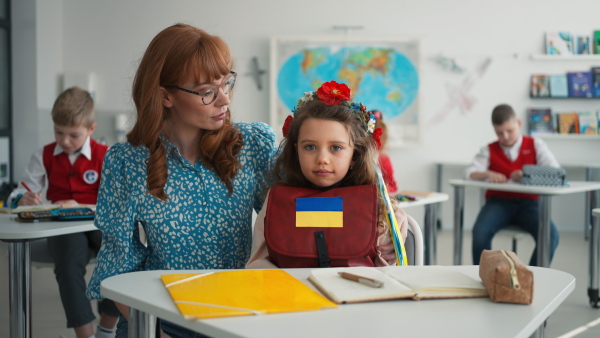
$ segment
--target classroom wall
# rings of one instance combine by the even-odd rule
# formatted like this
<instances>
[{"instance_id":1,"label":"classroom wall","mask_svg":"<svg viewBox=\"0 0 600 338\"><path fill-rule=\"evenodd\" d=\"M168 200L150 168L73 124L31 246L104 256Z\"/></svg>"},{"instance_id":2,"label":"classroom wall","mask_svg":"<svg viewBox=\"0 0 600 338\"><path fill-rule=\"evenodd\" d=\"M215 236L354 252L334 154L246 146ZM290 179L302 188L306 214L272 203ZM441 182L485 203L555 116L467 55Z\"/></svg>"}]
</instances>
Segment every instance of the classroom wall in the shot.
<instances>
[{"instance_id":1,"label":"classroom wall","mask_svg":"<svg viewBox=\"0 0 600 338\"><path fill-rule=\"evenodd\" d=\"M547 73L586 69L593 64L586 62L543 62L530 60L529 54L543 52L543 31L562 29L586 33L600 28L596 14L600 6L596 0L551 1L545 0L486 2L471 0L430 0L314 1L235 0L215 1L143 1L13 0L14 41L15 156L14 171L22 171L31 152L53 138L48 116L52 100L61 90L59 78L66 72L96 74L98 128L95 136L110 143L115 141L113 122L115 114L133 112L130 89L137 62L153 36L164 28L177 22L193 24L222 37L229 43L236 60L235 70L240 74L232 107L235 121L269 121L269 76L263 76L264 90L258 90L249 74L252 57L258 57L260 68L269 69L269 38L273 36L343 36L343 32L332 30L333 25L364 26L363 30L350 33L355 37L389 37L418 36L422 42L420 105L423 137L421 145L408 148L389 149L396 172L395 176L401 188L433 190L434 163L441 161L469 161L480 147L495 138L488 118L492 108L499 103L510 103L522 118L528 105L550 104L555 108L581 110L600 108L600 100L531 101L528 97L529 75L536 72ZM488 56L492 62L486 73L468 91L476 100L471 112L462 112L455 107L436 125L429 124L448 102L448 86L462 83L467 75L447 72L430 59L440 52L472 71ZM597 161L600 140L548 140L559 161L578 162ZM561 230L581 230L583 226L583 194L572 197L554 199L553 218ZM478 191L468 191L465 218L469 229L478 209ZM442 207L444 227L451 227L451 200ZM569 170L569 180L583 180L583 170ZM460 176L463 169L448 169L444 178ZM422 208L408 210L418 219L422 219ZM452 193L446 183L443 191Z\"/></svg>"}]
</instances>

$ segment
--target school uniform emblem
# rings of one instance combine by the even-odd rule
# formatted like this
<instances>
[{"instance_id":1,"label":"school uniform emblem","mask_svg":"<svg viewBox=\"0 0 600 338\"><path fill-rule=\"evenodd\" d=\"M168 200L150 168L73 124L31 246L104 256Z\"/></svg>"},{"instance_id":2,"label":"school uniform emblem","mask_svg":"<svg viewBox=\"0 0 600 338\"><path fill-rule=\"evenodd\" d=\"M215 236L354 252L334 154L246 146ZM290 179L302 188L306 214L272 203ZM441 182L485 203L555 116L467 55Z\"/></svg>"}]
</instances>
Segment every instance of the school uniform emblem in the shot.
<instances>
[{"instance_id":1,"label":"school uniform emblem","mask_svg":"<svg viewBox=\"0 0 600 338\"><path fill-rule=\"evenodd\" d=\"M88 184L95 184L98 179L99 175L97 171L93 170L88 170L84 172L83 177L84 182Z\"/></svg>"}]
</instances>

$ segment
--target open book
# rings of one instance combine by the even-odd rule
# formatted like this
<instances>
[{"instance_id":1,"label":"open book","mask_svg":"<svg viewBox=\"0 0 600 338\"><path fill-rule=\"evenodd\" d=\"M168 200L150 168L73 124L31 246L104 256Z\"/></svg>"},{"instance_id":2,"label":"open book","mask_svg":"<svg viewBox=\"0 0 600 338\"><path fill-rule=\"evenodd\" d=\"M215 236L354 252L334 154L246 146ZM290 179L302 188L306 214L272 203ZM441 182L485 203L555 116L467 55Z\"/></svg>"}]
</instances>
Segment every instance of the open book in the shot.
<instances>
[{"instance_id":1,"label":"open book","mask_svg":"<svg viewBox=\"0 0 600 338\"><path fill-rule=\"evenodd\" d=\"M487 297L487 292L481 281L448 267L440 266L390 266L377 268L365 267L317 269L311 271L308 279L324 294L336 304L407 298L417 299L440 298L464 298ZM340 277L339 272L346 272L383 282L383 286L378 288L369 286Z\"/></svg>"}]
</instances>

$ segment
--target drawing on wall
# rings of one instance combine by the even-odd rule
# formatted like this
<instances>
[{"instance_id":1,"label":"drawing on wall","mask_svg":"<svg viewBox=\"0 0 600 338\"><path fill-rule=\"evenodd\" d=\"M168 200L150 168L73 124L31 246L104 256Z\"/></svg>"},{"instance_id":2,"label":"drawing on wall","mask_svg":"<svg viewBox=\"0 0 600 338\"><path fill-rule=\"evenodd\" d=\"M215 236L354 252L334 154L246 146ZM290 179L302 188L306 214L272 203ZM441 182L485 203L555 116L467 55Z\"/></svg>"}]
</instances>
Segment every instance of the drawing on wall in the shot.
<instances>
[{"instance_id":1,"label":"drawing on wall","mask_svg":"<svg viewBox=\"0 0 600 338\"><path fill-rule=\"evenodd\" d=\"M486 72L490 65L492 60L489 56L479 63L477 67L466 75L460 84L455 85L447 84L449 99L440 110L428 123L429 127L438 124L446 118L454 109L458 108L463 114L470 113L477 101L478 100L469 93Z\"/></svg>"},{"instance_id":2,"label":"drawing on wall","mask_svg":"<svg viewBox=\"0 0 600 338\"><path fill-rule=\"evenodd\" d=\"M316 90L322 83L332 80L346 84L350 87L353 101L361 102L370 110L379 110L384 113L389 132L388 146L393 147L403 145L420 143L420 124L418 100L419 82L418 70L420 53L420 41L413 39L366 39L316 38L292 38L276 37L271 39L271 125L281 139L281 127L285 119L296 105L303 93Z\"/></svg>"}]
</instances>

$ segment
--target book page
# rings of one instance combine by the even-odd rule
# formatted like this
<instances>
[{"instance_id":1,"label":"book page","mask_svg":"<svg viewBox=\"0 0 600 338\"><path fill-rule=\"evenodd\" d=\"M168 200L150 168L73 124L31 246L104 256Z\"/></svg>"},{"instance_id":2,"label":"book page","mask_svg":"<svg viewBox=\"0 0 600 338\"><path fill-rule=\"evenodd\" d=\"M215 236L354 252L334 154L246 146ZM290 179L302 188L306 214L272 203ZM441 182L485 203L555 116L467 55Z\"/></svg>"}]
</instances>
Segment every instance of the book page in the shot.
<instances>
[{"instance_id":1,"label":"book page","mask_svg":"<svg viewBox=\"0 0 600 338\"><path fill-rule=\"evenodd\" d=\"M483 283L459 271L443 266L402 266L401 268L385 267L379 268L384 272L395 279L403 283L413 290L459 290L464 289L485 290Z\"/></svg>"},{"instance_id":2,"label":"book page","mask_svg":"<svg viewBox=\"0 0 600 338\"><path fill-rule=\"evenodd\" d=\"M405 297L411 297L414 293L406 286L399 283L389 276L375 268L365 267L354 267L352 268L327 268L311 270L311 274L309 280L327 296L336 303L346 303L381 300ZM383 282L382 288L376 288L345 279L340 276L337 272L347 272Z\"/></svg>"}]
</instances>

